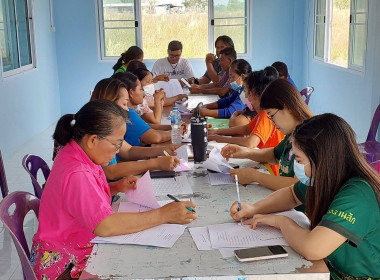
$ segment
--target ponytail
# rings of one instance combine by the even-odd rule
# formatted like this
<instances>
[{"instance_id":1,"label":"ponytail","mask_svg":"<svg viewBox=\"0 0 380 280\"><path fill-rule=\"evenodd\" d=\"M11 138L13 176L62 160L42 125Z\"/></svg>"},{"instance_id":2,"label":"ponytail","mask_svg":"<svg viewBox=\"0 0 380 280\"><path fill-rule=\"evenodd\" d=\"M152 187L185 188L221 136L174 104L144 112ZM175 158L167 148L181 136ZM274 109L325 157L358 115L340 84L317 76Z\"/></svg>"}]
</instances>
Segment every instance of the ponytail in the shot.
<instances>
[{"instance_id":1,"label":"ponytail","mask_svg":"<svg viewBox=\"0 0 380 280\"><path fill-rule=\"evenodd\" d=\"M121 54L121 56L113 67L114 72L120 68L123 64L128 64L130 61L140 59L142 60L143 56L143 52L142 49L137 46L131 46L128 50Z\"/></svg>"},{"instance_id":2,"label":"ponytail","mask_svg":"<svg viewBox=\"0 0 380 280\"><path fill-rule=\"evenodd\" d=\"M74 124L75 120L75 114L66 114L59 119L57 123L55 131L53 135L53 139L61 146L63 146L69 142L73 137L74 129L72 124Z\"/></svg>"},{"instance_id":3,"label":"ponytail","mask_svg":"<svg viewBox=\"0 0 380 280\"><path fill-rule=\"evenodd\" d=\"M114 71L115 73L123 64L123 54L125 53L121 54L121 56L118 60L117 62L112 68Z\"/></svg>"}]
</instances>

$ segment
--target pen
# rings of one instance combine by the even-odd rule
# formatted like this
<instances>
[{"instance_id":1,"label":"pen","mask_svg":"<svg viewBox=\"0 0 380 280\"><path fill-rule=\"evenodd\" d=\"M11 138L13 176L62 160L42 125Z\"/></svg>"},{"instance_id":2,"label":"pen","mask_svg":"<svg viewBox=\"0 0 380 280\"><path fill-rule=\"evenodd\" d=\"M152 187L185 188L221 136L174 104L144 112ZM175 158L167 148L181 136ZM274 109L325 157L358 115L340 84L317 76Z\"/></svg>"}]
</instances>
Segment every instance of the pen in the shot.
<instances>
[{"instance_id":1,"label":"pen","mask_svg":"<svg viewBox=\"0 0 380 280\"><path fill-rule=\"evenodd\" d=\"M238 203L238 209L240 212L241 208L241 204L240 195L238 183L238 178L236 174L234 175L235 179L237 193ZM242 225L242 219L240 219L241 223Z\"/></svg>"},{"instance_id":2,"label":"pen","mask_svg":"<svg viewBox=\"0 0 380 280\"><path fill-rule=\"evenodd\" d=\"M168 197L176 202L180 202L180 200L173 196L169 194L167 194ZM190 211L195 212L195 210L191 207L185 207Z\"/></svg>"},{"instance_id":3,"label":"pen","mask_svg":"<svg viewBox=\"0 0 380 280\"><path fill-rule=\"evenodd\" d=\"M165 150L163 150L163 152L165 156L169 156L170 158L170 154Z\"/></svg>"}]
</instances>

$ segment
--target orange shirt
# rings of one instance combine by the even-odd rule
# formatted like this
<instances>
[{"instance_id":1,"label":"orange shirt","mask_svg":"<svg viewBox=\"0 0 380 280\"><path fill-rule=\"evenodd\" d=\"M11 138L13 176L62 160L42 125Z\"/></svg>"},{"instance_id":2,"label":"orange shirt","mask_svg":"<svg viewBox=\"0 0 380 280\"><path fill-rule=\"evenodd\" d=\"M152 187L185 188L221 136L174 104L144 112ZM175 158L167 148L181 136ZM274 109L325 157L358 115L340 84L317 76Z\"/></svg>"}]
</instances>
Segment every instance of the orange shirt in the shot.
<instances>
[{"instance_id":1,"label":"orange shirt","mask_svg":"<svg viewBox=\"0 0 380 280\"><path fill-rule=\"evenodd\" d=\"M261 149L262 148L276 147L283 139L285 136L276 128L268 117L265 111L263 110L253 118L249 124L251 131L251 135L255 135L260 138L260 142L257 147ZM270 165L275 175L279 174L279 165Z\"/></svg>"}]
</instances>

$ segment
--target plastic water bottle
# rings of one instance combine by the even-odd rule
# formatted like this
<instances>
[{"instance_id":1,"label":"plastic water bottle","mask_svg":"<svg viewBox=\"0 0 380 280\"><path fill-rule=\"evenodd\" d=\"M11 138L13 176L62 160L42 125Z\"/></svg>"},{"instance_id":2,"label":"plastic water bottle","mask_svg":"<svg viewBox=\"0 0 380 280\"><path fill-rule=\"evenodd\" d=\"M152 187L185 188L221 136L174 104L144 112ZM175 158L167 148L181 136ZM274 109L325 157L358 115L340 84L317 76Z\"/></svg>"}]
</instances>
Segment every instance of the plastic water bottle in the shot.
<instances>
[{"instance_id":1,"label":"plastic water bottle","mask_svg":"<svg viewBox=\"0 0 380 280\"><path fill-rule=\"evenodd\" d=\"M171 124L171 138L172 144L181 144L182 140L181 131L181 115L177 107L173 107L173 109L170 114Z\"/></svg>"}]
</instances>

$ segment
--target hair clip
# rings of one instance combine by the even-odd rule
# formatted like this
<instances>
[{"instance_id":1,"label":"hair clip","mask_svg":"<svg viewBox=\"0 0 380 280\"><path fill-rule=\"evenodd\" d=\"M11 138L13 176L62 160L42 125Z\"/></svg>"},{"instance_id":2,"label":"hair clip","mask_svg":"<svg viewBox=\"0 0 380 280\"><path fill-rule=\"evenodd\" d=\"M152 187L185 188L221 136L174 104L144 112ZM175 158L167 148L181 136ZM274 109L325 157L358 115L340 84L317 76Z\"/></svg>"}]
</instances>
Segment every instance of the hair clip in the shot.
<instances>
[{"instance_id":1,"label":"hair clip","mask_svg":"<svg viewBox=\"0 0 380 280\"><path fill-rule=\"evenodd\" d=\"M73 114L73 118L71 122L70 123L71 126L73 127L74 126L76 122L75 118L75 114Z\"/></svg>"}]
</instances>

